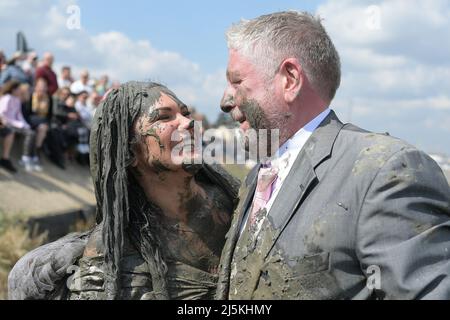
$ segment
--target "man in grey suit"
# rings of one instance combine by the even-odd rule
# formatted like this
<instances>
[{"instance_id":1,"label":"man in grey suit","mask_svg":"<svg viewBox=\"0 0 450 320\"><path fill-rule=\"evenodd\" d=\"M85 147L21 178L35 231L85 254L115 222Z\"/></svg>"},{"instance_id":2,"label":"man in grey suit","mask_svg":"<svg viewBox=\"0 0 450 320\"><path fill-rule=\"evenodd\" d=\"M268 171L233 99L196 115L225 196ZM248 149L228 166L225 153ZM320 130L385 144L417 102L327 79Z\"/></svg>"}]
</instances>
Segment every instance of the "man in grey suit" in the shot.
<instances>
[{"instance_id":1,"label":"man in grey suit","mask_svg":"<svg viewBox=\"0 0 450 320\"><path fill-rule=\"evenodd\" d=\"M307 13L279 12L234 24L228 32L229 62L227 72L228 83L220 107L239 122L244 133L251 129L279 129L280 146L273 161L257 165L247 177L240 191L240 200L222 255L217 298L226 299L450 299L450 188L440 168L429 156L410 145L386 134L374 134L350 124L343 124L329 107L340 84L340 60L333 44L319 20Z\"/></svg>"}]
</instances>

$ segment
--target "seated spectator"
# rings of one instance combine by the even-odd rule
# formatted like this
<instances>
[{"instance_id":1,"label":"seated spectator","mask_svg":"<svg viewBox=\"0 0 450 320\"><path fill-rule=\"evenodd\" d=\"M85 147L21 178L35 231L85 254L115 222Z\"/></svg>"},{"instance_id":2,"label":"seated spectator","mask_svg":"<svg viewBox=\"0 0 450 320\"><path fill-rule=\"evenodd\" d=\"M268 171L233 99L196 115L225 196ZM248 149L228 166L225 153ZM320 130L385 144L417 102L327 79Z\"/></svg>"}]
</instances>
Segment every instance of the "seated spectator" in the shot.
<instances>
[{"instance_id":1,"label":"seated spectator","mask_svg":"<svg viewBox=\"0 0 450 320\"><path fill-rule=\"evenodd\" d=\"M39 158L42 153L41 151L46 137L49 129L52 116L52 109L51 99L48 94L47 84L44 78L37 78L36 85L32 96L31 103L31 111L28 116L29 122L32 128L36 133L36 146L37 154L33 160L33 161L37 170L40 166L40 162Z\"/></svg>"},{"instance_id":2,"label":"seated spectator","mask_svg":"<svg viewBox=\"0 0 450 320\"><path fill-rule=\"evenodd\" d=\"M65 117L65 102L67 98L71 95L69 87L63 87L57 90L57 94L54 96L55 100L55 107L51 109L53 117L51 119L48 131L46 137L44 141L43 148L46 154L50 161L60 168L64 170L65 168L65 153L67 150L67 143L66 143L64 130L62 127L62 123L61 119Z\"/></svg>"},{"instance_id":3,"label":"seated spectator","mask_svg":"<svg viewBox=\"0 0 450 320\"><path fill-rule=\"evenodd\" d=\"M25 166L26 171L38 170L41 168L36 168L33 159L35 159L36 154L35 143L35 134L28 123L26 121L22 113L22 103L20 99L22 95L19 81L13 80L7 82L2 88L2 95L0 99L0 116L4 125L15 133L19 133L25 136L23 148L23 154L20 162Z\"/></svg>"},{"instance_id":4,"label":"seated spectator","mask_svg":"<svg viewBox=\"0 0 450 320\"><path fill-rule=\"evenodd\" d=\"M88 98L88 92L84 91L81 91L77 96L77 100L75 106L76 111L77 111L80 116L81 121L84 125L86 127L89 129L91 128L91 124L93 116L93 112L91 108L88 104L87 102Z\"/></svg>"},{"instance_id":5,"label":"seated spectator","mask_svg":"<svg viewBox=\"0 0 450 320\"><path fill-rule=\"evenodd\" d=\"M2 71L6 66L6 56L5 56L3 51L1 49L0 52L0 75Z\"/></svg>"},{"instance_id":6,"label":"seated spectator","mask_svg":"<svg viewBox=\"0 0 450 320\"><path fill-rule=\"evenodd\" d=\"M39 78L43 78L47 84L47 92L50 98L56 93L58 89L58 85L56 73L54 72L52 68L54 60L53 56L50 52L46 52L44 55L41 66L36 70L36 83ZM52 101L49 102L52 104Z\"/></svg>"},{"instance_id":7,"label":"seated spectator","mask_svg":"<svg viewBox=\"0 0 450 320\"><path fill-rule=\"evenodd\" d=\"M32 52L28 53L27 57L22 66L23 71L34 81L36 74L37 67L38 61L38 57L36 53L37 52ZM34 84L35 83L31 84L34 85Z\"/></svg>"},{"instance_id":8,"label":"seated spectator","mask_svg":"<svg viewBox=\"0 0 450 320\"><path fill-rule=\"evenodd\" d=\"M13 165L10 159L10 153L14 142L14 138L15 136L14 131L9 128L4 124L2 119L0 117L0 136L3 140L2 157L0 160L0 166L13 173L17 172L17 170Z\"/></svg>"},{"instance_id":9,"label":"seated spectator","mask_svg":"<svg viewBox=\"0 0 450 320\"><path fill-rule=\"evenodd\" d=\"M89 110L91 114L91 118L92 120L94 116L98 106L100 103L102 99L102 95L101 95L95 91L93 91L89 96L87 103Z\"/></svg>"},{"instance_id":10,"label":"seated spectator","mask_svg":"<svg viewBox=\"0 0 450 320\"><path fill-rule=\"evenodd\" d=\"M82 125L79 115L75 108L76 96L72 94L68 94L70 95L62 102L58 103L57 109L55 113L55 117L59 125L65 129L69 123L73 122L77 122Z\"/></svg>"},{"instance_id":11,"label":"seated spectator","mask_svg":"<svg viewBox=\"0 0 450 320\"><path fill-rule=\"evenodd\" d=\"M64 104L67 98L71 95L70 88L68 87L60 87L56 95L56 105Z\"/></svg>"},{"instance_id":12,"label":"seated spectator","mask_svg":"<svg viewBox=\"0 0 450 320\"><path fill-rule=\"evenodd\" d=\"M58 84L60 88L65 87L70 87L74 81L71 75L71 68L68 66L63 66L61 70L61 75L58 79Z\"/></svg>"},{"instance_id":13,"label":"seated spectator","mask_svg":"<svg viewBox=\"0 0 450 320\"><path fill-rule=\"evenodd\" d=\"M116 89L117 91L119 89L121 84L120 83L120 82L116 80L114 81L113 82L111 86L112 89Z\"/></svg>"},{"instance_id":14,"label":"seated spectator","mask_svg":"<svg viewBox=\"0 0 450 320\"><path fill-rule=\"evenodd\" d=\"M0 52L0 77L1 79L1 75L4 70L4 68L5 70L7 66L6 63L6 56L5 56L3 51L1 49ZM1 82L0 84L0 89L1 87Z\"/></svg>"},{"instance_id":15,"label":"seated spectator","mask_svg":"<svg viewBox=\"0 0 450 320\"><path fill-rule=\"evenodd\" d=\"M90 84L89 83L89 73L87 70L83 70L80 76L80 80L75 81L70 87L71 92L76 95L77 95L84 91L88 93L88 94L92 92L93 90Z\"/></svg>"},{"instance_id":16,"label":"seated spectator","mask_svg":"<svg viewBox=\"0 0 450 320\"><path fill-rule=\"evenodd\" d=\"M37 82L32 95L32 99L31 110L32 116L30 119L31 125L33 126L37 123L49 123L52 115L52 111L50 108L50 98L47 92L47 84L44 78L38 78ZM31 119L35 118L36 120Z\"/></svg>"},{"instance_id":17,"label":"seated spectator","mask_svg":"<svg viewBox=\"0 0 450 320\"><path fill-rule=\"evenodd\" d=\"M30 125L31 105L31 96L33 92L33 89L30 85L25 83L21 83L19 87L19 98L22 104L22 113L26 122Z\"/></svg>"},{"instance_id":18,"label":"seated spectator","mask_svg":"<svg viewBox=\"0 0 450 320\"><path fill-rule=\"evenodd\" d=\"M74 95L70 95L64 103L59 104L56 116L58 122L63 133L65 150L68 158L75 158L77 152L83 154L89 154L86 150L88 147L89 130L84 125L81 120L81 118L75 108L76 99Z\"/></svg>"},{"instance_id":19,"label":"seated spectator","mask_svg":"<svg viewBox=\"0 0 450 320\"><path fill-rule=\"evenodd\" d=\"M24 55L20 52L16 52L13 56L7 63L6 68L1 72L0 79L0 86L5 85L8 81L15 80L21 83L27 83L31 85L32 81L31 77L24 72L20 66L21 61L24 59Z\"/></svg>"},{"instance_id":20,"label":"seated spectator","mask_svg":"<svg viewBox=\"0 0 450 320\"><path fill-rule=\"evenodd\" d=\"M102 98L104 95L108 89L108 84L109 80L107 75L103 75L98 81L95 86L95 90Z\"/></svg>"}]
</instances>

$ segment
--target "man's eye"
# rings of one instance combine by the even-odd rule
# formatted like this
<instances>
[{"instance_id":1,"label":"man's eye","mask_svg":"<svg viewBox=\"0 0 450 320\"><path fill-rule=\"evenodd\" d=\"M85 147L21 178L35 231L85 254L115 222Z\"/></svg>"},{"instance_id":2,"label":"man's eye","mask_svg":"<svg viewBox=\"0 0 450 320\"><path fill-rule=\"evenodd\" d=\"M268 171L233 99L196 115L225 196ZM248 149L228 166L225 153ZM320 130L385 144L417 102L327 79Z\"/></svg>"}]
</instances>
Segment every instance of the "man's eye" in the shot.
<instances>
[{"instance_id":1,"label":"man's eye","mask_svg":"<svg viewBox=\"0 0 450 320\"><path fill-rule=\"evenodd\" d=\"M242 83L242 80L233 80L231 83L234 85L238 85Z\"/></svg>"}]
</instances>

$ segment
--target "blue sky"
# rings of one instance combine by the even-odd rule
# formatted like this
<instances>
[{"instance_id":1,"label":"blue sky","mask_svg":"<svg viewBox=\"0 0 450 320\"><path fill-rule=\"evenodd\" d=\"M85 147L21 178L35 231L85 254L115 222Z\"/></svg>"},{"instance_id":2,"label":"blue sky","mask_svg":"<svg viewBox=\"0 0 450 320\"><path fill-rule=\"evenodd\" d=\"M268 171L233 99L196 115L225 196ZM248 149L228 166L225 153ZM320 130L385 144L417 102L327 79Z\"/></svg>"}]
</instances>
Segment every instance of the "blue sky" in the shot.
<instances>
[{"instance_id":1,"label":"blue sky","mask_svg":"<svg viewBox=\"0 0 450 320\"><path fill-rule=\"evenodd\" d=\"M65 64L70 64L76 77L83 68L88 68L94 78L106 73L115 80L156 80L168 85L183 101L196 107L214 122L220 111L219 103L225 84L227 53L224 32L231 23L275 11L292 9L309 11L320 15L341 57L342 69L342 82L332 106L344 122L350 121L366 129L377 132L388 132L407 141L428 152L443 152L450 155L450 58L450 0L354 0L290 1L246 0L208 1L204 0L178 1L32 0L0 0L0 47L8 55L12 54L15 44L15 32L24 30L30 45L41 55L48 50L56 55L56 70ZM81 29L67 29L67 7L77 5L81 14Z\"/></svg>"},{"instance_id":2,"label":"blue sky","mask_svg":"<svg viewBox=\"0 0 450 320\"><path fill-rule=\"evenodd\" d=\"M116 30L126 33L132 40L149 39L156 48L183 53L185 57L192 61L201 64L202 69L213 71L220 65L225 66L227 61L227 54L224 33L231 23L238 21L242 18L250 18L276 11L293 9L310 11L314 12L321 1L303 1L297 0L289 1L247 0L208 1L204 0L180 1L148 1L130 0L126 6L123 1L89 0L79 0L82 15L83 27L92 33L97 33L112 30ZM107 13L99 15L99 11Z\"/></svg>"}]
</instances>

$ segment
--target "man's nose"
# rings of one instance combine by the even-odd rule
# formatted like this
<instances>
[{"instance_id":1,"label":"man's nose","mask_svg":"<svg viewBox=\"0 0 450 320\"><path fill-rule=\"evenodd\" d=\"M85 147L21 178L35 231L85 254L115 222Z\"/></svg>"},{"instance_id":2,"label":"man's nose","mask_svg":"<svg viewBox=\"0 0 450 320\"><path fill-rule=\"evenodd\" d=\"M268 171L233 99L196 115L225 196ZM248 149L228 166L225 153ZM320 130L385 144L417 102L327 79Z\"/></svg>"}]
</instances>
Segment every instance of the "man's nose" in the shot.
<instances>
[{"instance_id":1,"label":"man's nose","mask_svg":"<svg viewBox=\"0 0 450 320\"><path fill-rule=\"evenodd\" d=\"M228 89L225 91L220 103L221 110L226 113L229 113L235 106L234 98L230 91Z\"/></svg>"},{"instance_id":2,"label":"man's nose","mask_svg":"<svg viewBox=\"0 0 450 320\"><path fill-rule=\"evenodd\" d=\"M226 113L228 113L234 108L232 107L234 106L230 105L221 104L221 110Z\"/></svg>"}]
</instances>

